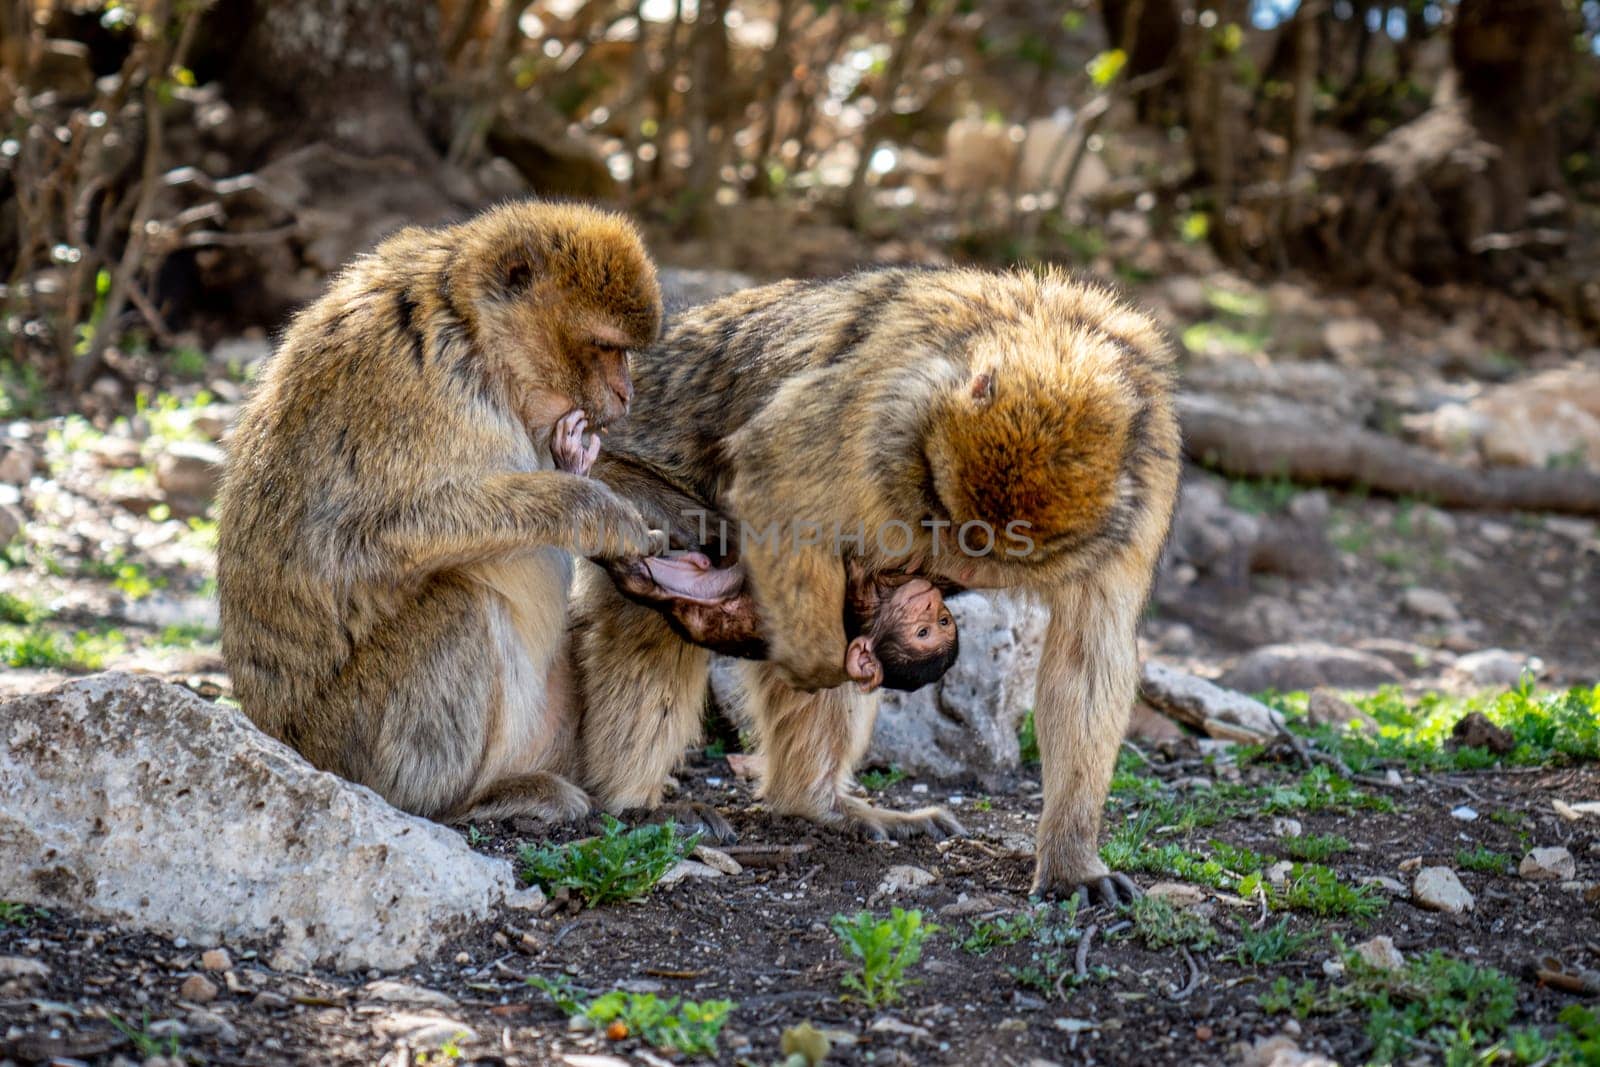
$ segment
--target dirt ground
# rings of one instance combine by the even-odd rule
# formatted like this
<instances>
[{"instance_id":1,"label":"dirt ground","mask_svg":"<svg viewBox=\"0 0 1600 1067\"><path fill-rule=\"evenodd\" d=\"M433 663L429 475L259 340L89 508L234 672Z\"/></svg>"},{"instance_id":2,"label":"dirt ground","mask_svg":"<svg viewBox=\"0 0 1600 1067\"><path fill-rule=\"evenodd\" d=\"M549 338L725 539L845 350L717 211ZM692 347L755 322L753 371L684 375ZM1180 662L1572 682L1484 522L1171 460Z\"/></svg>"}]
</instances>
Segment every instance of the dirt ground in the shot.
<instances>
[{"instance_id":1,"label":"dirt ground","mask_svg":"<svg viewBox=\"0 0 1600 1067\"><path fill-rule=\"evenodd\" d=\"M681 797L717 806L736 826L741 873L665 886L639 903L504 914L461 935L441 957L404 975L286 974L268 968L272 945L227 944L228 967L207 972L200 947L110 928L69 915L26 913L0 919L0 956L41 963L48 973L0 959L0 1063L129 1063L173 1051L189 1062L259 1064L565 1063L588 1067L686 1058L578 1030L526 978L567 974L579 987L738 1002L720 1038L720 1063L778 1064L783 1030L809 1020L833 1040L829 1063L912 1064L1218 1064L1242 1062L1237 1046L1278 1034L1345 1064L1365 1061L1372 1043L1361 1011L1293 1018L1258 1004L1278 978L1334 984L1335 934L1351 945L1384 934L1410 959L1435 948L1500 969L1516 983L1515 1026L1547 1027L1579 995L1542 985L1531 969L1552 956L1568 971L1600 970L1600 911L1585 890L1600 878L1600 818L1566 819L1553 805L1600 799L1600 767L1578 766L1364 777L1360 790L1392 801L1395 810L1335 809L1295 815L1306 834L1342 834L1352 847L1324 860L1346 884L1377 876L1408 887L1417 865L1453 866L1477 904L1461 917L1423 910L1398 892L1368 921L1291 912L1288 931L1310 936L1296 956L1256 968L1233 962L1240 922L1262 923L1259 903L1208 890L1198 909L1218 931L1217 943L1193 954L1195 972L1178 948L1151 949L1109 908L1082 912L1072 921L1076 936L1094 924L1084 982L1039 990L1015 977L1041 949L1028 940L979 955L961 948L974 924L1024 915L1040 786L1035 767L998 782L900 780L878 798L893 807L948 803L970 836L945 842L872 843L764 815L727 759L697 754L680 775ZM1470 687L1451 671L1457 654L1498 647L1541 660L1543 686L1592 685L1600 676L1600 541L1593 521L1537 515L1441 512L1418 502L1330 492L1310 569L1202 569L1180 582L1163 581L1141 631L1143 653L1212 677L1261 644L1310 641L1374 649L1400 669L1406 692ZM39 450L39 471L19 495L28 531L0 576L5 593L50 608L42 626L81 662L0 670L0 697L45 688L86 666L151 671L214 698L228 693L215 638L210 518L168 512L135 442L150 426L102 439L49 419L9 427ZM839 997L848 965L829 923L834 915L915 906L937 924L903 1004L875 1011ZM1108 837L1150 805L1150 798L1193 799L1216 784L1292 784L1304 769L1270 761L1237 766L1231 751L1189 740L1169 749L1143 745L1154 784L1114 795L1105 823ZM1192 830L1155 827L1151 841L1207 851L1216 841L1282 856L1281 828L1266 814L1244 812ZM1290 486L1231 484L1194 471L1241 513L1274 522L1303 491ZM1578 863L1575 884L1526 881L1515 869L1529 848L1565 846ZM477 828L474 847L508 856L546 833L505 826ZM1403 602L1417 588L1441 593L1458 617L1421 617ZM931 885L879 894L892 866L928 871ZM1488 873L1461 865L1458 852L1490 848L1508 860ZM418 1018L444 1020L446 1045L417 1036ZM558 842L594 833L592 825L560 829ZM1417 1062L1442 1060L1440 1048L1417 1046ZM1479 814L1472 822L1451 814L1464 804ZM1168 876L1136 874L1147 889Z\"/></svg>"},{"instance_id":2,"label":"dirt ground","mask_svg":"<svg viewBox=\"0 0 1600 1067\"><path fill-rule=\"evenodd\" d=\"M944 842L872 843L762 816L726 760L701 756L679 777L685 794L728 813L741 837L732 852L747 864L743 873L663 887L640 903L534 917L512 912L462 935L453 954L394 978L413 985L411 1010L431 1011L474 1036L453 1046L463 1063L603 1063L573 1057L605 1051L631 1062L660 1063L662 1054L592 1033L568 1033L566 1018L523 979L566 972L579 986L738 1002L721 1040L720 1063L776 1063L781 1030L808 1020L836 1038L829 1063L1232 1063L1236 1044L1283 1032L1286 1018L1265 1015L1255 1001L1276 977L1321 977L1335 932L1351 943L1384 933L1408 956L1438 947L1518 976L1518 1022L1547 1023L1575 997L1526 979L1535 960L1550 955L1578 968L1600 966L1600 920L1573 890L1503 874L1461 873L1478 907L1460 918L1425 911L1398 897L1369 923L1294 915L1291 928L1317 935L1299 957L1269 967L1244 967L1227 959L1239 920L1257 921L1257 906L1216 896L1201 908L1224 934L1215 949L1197 954L1198 984L1184 1000L1174 995L1191 981L1181 951L1142 948L1108 908L1082 912L1075 922L1107 931L1090 944L1090 981L1048 996L1024 987L1007 970L1031 962L1028 942L973 956L959 947L972 922L1025 909L1038 782L1022 775L1012 788L986 795L899 782L882 799L899 807L939 800L959 812L972 836ZM50 968L43 983L0 982L0 1061L139 1059L106 1013L155 1033L180 1032L181 1055L195 1063L419 1063L388 1036L404 1006L368 975L280 974L265 967L266 946L228 945L233 968L210 976L220 995L199 1009L179 992L186 978L205 973L197 946L114 931L65 916L47 916L22 927L0 927L0 955L35 959ZM1564 845L1589 869L1600 851L1596 822L1569 823L1553 812L1550 799L1600 796L1600 771L1590 768L1409 778L1387 791L1397 811L1305 816L1305 833L1339 833L1355 843L1353 852L1328 862L1350 881L1370 874L1405 880L1405 860L1453 865L1457 849L1482 845L1518 857L1528 844ZM847 968L827 920L837 913L918 906L944 929L930 939L904 1004L877 1012L840 1000L839 983ZM1346 1014L1286 1024L1302 1049L1358 1063L1368 1045L1357 1016ZM1237 818L1171 841L1222 841L1270 852L1275 843L1269 818ZM1180 750L1174 759L1155 758L1153 769L1168 787L1195 788L1198 754ZM879 884L894 865L913 865L934 874L929 886L880 895ZM486 852L511 853L528 838L505 827L478 842ZM1285 776L1283 767L1246 767L1245 781ZM1466 802L1487 816L1465 825L1449 813ZM1107 825L1117 826L1133 806L1115 801Z\"/></svg>"}]
</instances>

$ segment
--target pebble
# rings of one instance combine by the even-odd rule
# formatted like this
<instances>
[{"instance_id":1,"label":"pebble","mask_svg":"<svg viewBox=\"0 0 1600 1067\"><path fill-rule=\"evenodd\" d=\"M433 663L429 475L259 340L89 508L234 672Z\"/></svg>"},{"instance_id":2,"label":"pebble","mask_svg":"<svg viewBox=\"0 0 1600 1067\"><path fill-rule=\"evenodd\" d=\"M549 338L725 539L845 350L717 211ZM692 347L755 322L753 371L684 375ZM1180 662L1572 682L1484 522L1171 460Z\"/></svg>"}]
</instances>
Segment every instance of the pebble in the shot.
<instances>
[{"instance_id":1,"label":"pebble","mask_svg":"<svg viewBox=\"0 0 1600 1067\"><path fill-rule=\"evenodd\" d=\"M896 865L890 867L879 884L874 894L874 899L897 895L932 884L937 879L933 873L922 868L909 865Z\"/></svg>"},{"instance_id":2,"label":"pebble","mask_svg":"<svg viewBox=\"0 0 1600 1067\"><path fill-rule=\"evenodd\" d=\"M1206 899L1206 892L1199 887L1190 884L1171 882L1159 882L1147 889L1147 896L1162 900L1175 907L1182 908L1192 907L1201 903Z\"/></svg>"},{"instance_id":3,"label":"pebble","mask_svg":"<svg viewBox=\"0 0 1600 1067\"><path fill-rule=\"evenodd\" d=\"M215 999L219 994L218 987L205 976L196 974L186 978L180 987L180 995L182 999L196 1003L207 1003Z\"/></svg>"},{"instance_id":4,"label":"pebble","mask_svg":"<svg viewBox=\"0 0 1600 1067\"><path fill-rule=\"evenodd\" d=\"M1353 947L1355 951L1368 965L1380 970L1397 971L1404 969L1405 960L1402 954L1396 947L1390 937L1385 935L1378 935Z\"/></svg>"},{"instance_id":5,"label":"pebble","mask_svg":"<svg viewBox=\"0 0 1600 1067\"><path fill-rule=\"evenodd\" d=\"M461 1043L474 1042L478 1039L475 1031L461 1021L443 1016L428 1014L398 1013L379 1017L372 1026L377 1037L393 1040L404 1040L415 1046L439 1047L447 1043Z\"/></svg>"},{"instance_id":6,"label":"pebble","mask_svg":"<svg viewBox=\"0 0 1600 1067\"><path fill-rule=\"evenodd\" d=\"M1452 667L1452 671L1467 682L1484 687L1516 686L1525 671L1530 672L1536 677L1543 673L1544 663L1539 657L1498 648L1491 648L1472 652L1458 657Z\"/></svg>"},{"instance_id":7,"label":"pebble","mask_svg":"<svg viewBox=\"0 0 1600 1067\"><path fill-rule=\"evenodd\" d=\"M1576 878L1576 862L1570 851L1563 847L1534 848L1523 858L1519 867L1519 876L1530 881L1570 881Z\"/></svg>"},{"instance_id":8,"label":"pebble","mask_svg":"<svg viewBox=\"0 0 1600 1067\"><path fill-rule=\"evenodd\" d=\"M239 1043L240 1038L237 1030L232 1023L215 1012L197 1007L187 1014L187 1024L193 1033L214 1037L219 1043L231 1045Z\"/></svg>"},{"instance_id":9,"label":"pebble","mask_svg":"<svg viewBox=\"0 0 1600 1067\"><path fill-rule=\"evenodd\" d=\"M224 949L218 948L205 951L201 957L201 963L206 970L220 972L229 970L233 966L230 954Z\"/></svg>"},{"instance_id":10,"label":"pebble","mask_svg":"<svg viewBox=\"0 0 1600 1067\"><path fill-rule=\"evenodd\" d=\"M456 1002L446 994L409 983L395 980L381 980L367 984L362 990L362 998L373 1001L444 1008L453 1008Z\"/></svg>"},{"instance_id":11,"label":"pebble","mask_svg":"<svg viewBox=\"0 0 1600 1067\"><path fill-rule=\"evenodd\" d=\"M1275 817L1272 821L1271 828L1273 835L1282 838L1297 838L1303 835L1303 826L1299 820L1288 817Z\"/></svg>"},{"instance_id":12,"label":"pebble","mask_svg":"<svg viewBox=\"0 0 1600 1067\"><path fill-rule=\"evenodd\" d=\"M506 903L511 909L536 911L544 909L548 900L542 890L537 887L531 887L515 891L507 895Z\"/></svg>"},{"instance_id":13,"label":"pebble","mask_svg":"<svg viewBox=\"0 0 1600 1067\"><path fill-rule=\"evenodd\" d=\"M687 879L711 879L723 877L724 872L710 865L694 860L686 859L678 863L664 874L658 884L662 886L668 886Z\"/></svg>"},{"instance_id":14,"label":"pebble","mask_svg":"<svg viewBox=\"0 0 1600 1067\"><path fill-rule=\"evenodd\" d=\"M743 872L743 866L730 855L718 849L701 844L697 846L692 853L693 857L727 875L737 875Z\"/></svg>"},{"instance_id":15,"label":"pebble","mask_svg":"<svg viewBox=\"0 0 1600 1067\"><path fill-rule=\"evenodd\" d=\"M24 957L0 956L0 979L21 978L47 978L50 972L49 967L42 962Z\"/></svg>"},{"instance_id":16,"label":"pebble","mask_svg":"<svg viewBox=\"0 0 1600 1067\"><path fill-rule=\"evenodd\" d=\"M1405 896L1408 890L1402 883L1395 879L1384 876L1368 876L1359 879L1359 884L1364 885L1374 886L1391 895L1398 896Z\"/></svg>"},{"instance_id":17,"label":"pebble","mask_svg":"<svg viewBox=\"0 0 1600 1067\"><path fill-rule=\"evenodd\" d=\"M1469 822L1476 821L1479 817L1478 812L1469 806L1463 805L1451 810L1450 816L1460 821Z\"/></svg>"},{"instance_id":18,"label":"pebble","mask_svg":"<svg viewBox=\"0 0 1600 1067\"><path fill-rule=\"evenodd\" d=\"M1459 621L1460 617L1459 611L1450 597L1440 591L1418 587L1406 590L1401 597L1401 607L1409 613L1423 619L1447 622Z\"/></svg>"},{"instance_id":19,"label":"pebble","mask_svg":"<svg viewBox=\"0 0 1600 1067\"><path fill-rule=\"evenodd\" d=\"M1475 898L1461 883L1455 871L1447 867L1424 867L1417 873L1413 886L1413 898L1418 905L1426 909L1451 914L1458 914L1475 909Z\"/></svg>"}]
</instances>

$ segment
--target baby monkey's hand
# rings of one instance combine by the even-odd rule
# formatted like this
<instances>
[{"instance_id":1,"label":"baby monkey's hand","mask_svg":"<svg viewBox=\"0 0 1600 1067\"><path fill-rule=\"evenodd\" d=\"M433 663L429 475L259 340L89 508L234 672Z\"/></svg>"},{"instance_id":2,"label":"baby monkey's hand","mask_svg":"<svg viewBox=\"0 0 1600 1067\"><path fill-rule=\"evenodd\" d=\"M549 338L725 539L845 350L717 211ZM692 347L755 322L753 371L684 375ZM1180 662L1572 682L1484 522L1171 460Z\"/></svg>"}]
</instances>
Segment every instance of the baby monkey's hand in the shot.
<instances>
[{"instance_id":1,"label":"baby monkey's hand","mask_svg":"<svg viewBox=\"0 0 1600 1067\"><path fill-rule=\"evenodd\" d=\"M596 433L586 448L584 441L584 435L588 428L587 417L581 409L574 409L559 419L553 429L551 439L551 454L557 469L580 476L588 476L600 449L600 438Z\"/></svg>"}]
</instances>

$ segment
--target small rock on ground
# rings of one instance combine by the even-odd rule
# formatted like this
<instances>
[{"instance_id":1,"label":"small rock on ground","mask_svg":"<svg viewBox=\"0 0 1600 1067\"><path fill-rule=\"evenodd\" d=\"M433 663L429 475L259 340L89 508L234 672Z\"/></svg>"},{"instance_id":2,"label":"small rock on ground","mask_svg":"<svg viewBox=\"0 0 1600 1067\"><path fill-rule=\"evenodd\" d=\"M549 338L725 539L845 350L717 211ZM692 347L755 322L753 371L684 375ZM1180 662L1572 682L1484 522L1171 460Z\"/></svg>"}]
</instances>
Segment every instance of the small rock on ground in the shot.
<instances>
[{"instance_id":1,"label":"small rock on ground","mask_svg":"<svg viewBox=\"0 0 1600 1067\"><path fill-rule=\"evenodd\" d=\"M1405 965L1405 959L1388 935L1378 935L1353 947L1364 962L1377 969L1389 971L1400 971Z\"/></svg>"},{"instance_id":2,"label":"small rock on ground","mask_svg":"<svg viewBox=\"0 0 1600 1067\"><path fill-rule=\"evenodd\" d=\"M1417 874L1413 884L1413 898L1418 905L1426 909L1451 914L1458 914L1475 909L1475 898L1461 883L1455 871L1447 867L1423 867Z\"/></svg>"},{"instance_id":3,"label":"small rock on ground","mask_svg":"<svg viewBox=\"0 0 1600 1067\"><path fill-rule=\"evenodd\" d=\"M1523 858L1519 867L1519 876L1530 881L1570 881L1576 878L1576 866L1574 857L1566 847L1545 847L1533 849Z\"/></svg>"}]
</instances>

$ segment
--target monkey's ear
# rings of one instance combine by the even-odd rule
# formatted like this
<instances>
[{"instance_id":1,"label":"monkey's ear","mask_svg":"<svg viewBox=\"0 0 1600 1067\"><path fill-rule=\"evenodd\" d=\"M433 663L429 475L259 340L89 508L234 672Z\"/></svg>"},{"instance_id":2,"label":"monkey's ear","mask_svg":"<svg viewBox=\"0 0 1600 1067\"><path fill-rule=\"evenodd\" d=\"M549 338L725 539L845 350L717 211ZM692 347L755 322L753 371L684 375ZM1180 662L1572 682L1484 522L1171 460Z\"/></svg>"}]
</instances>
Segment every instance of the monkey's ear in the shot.
<instances>
[{"instance_id":1,"label":"monkey's ear","mask_svg":"<svg viewBox=\"0 0 1600 1067\"><path fill-rule=\"evenodd\" d=\"M847 648L845 659L845 672L859 687L863 692L870 692L882 685L883 679L882 665L874 653L871 639L864 636L858 636L851 641Z\"/></svg>"},{"instance_id":2,"label":"monkey's ear","mask_svg":"<svg viewBox=\"0 0 1600 1067\"><path fill-rule=\"evenodd\" d=\"M969 396L981 406L986 405L994 398L996 386L994 372L990 370L982 370L973 375L969 385Z\"/></svg>"}]
</instances>

